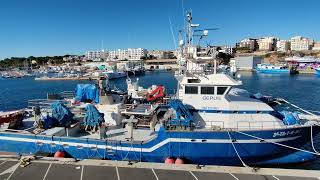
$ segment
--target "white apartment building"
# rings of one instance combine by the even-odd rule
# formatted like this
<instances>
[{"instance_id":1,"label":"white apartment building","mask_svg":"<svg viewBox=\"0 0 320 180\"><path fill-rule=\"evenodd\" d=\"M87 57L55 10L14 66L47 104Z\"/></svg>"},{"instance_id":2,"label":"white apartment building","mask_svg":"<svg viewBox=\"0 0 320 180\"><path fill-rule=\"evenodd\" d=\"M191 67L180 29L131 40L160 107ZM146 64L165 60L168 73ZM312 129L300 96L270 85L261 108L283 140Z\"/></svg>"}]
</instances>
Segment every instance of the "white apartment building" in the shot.
<instances>
[{"instance_id":1,"label":"white apartment building","mask_svg":"<svg viewBox=\"0 0 320 180\"><path fill-rule=\"evenodd\" d=\"M142 48L132 49L130 48L126 50L117 49L119 50L111 51L110 50L109 55L108 59L111 60L140 60L142 57L146 57L147 55L147 50Z\"/></svg>"},{"instance_id":2,"label":"white apartment building","mask_svg":"<svg viewBox=\"0 0 320 180\"><path fill-rule=\"evenodd\" d=\"M291 45L291 50L295 51L310 50L311 50L311 48L313 44L314 43L312 39L310 39L300 36L294 36L296 37L292 37L290 41Z\"/></svg>"},{"instance_id":3,"label":"white apartment building","mask_svg":"<svg viewBox=\"0 0 320 180\"><path fill-rule=\"evenodd\" d=\"M256 39L253 39L249 38L247 39L241 40L239 44L240 47L246 47L250 49L251 50L256 50L257 46L257 42Z\"/></svg>"},{"instance_id":4,"label":"white apartment building","mask_svg":"<svg viewBox=\"0 0 320 180\"><path fill-rule=\"evenodd\" d=\"M290 42L287 40L280 40L278 41L277 42L277 46L276 44L277 50L278 51L285 52L289 50L290 50Z\"/></svg>"},{"instance_id":5,"label":"white apartment building","mask_svg":"<svg viewBox=\"0 0 320 180\"><path fill-rule=\"evenodd\" d=\"M104 60L107 59L109 54L108 51L102 50L100 51L88 51L86 54L86 59L96 61Z\"/></svg>"},{"instance_id":6,"label":"white apartment building","mask_svg":"<svg viewBox=\"0 0 320 180\"><path fill-rule=\"evenodd\" d=\"M272 37L264 37L258 40L258 42L259 50L266 51L271 51L275 49L277 40L278 40L278 38Z\"/></svg>"}]
</instances>

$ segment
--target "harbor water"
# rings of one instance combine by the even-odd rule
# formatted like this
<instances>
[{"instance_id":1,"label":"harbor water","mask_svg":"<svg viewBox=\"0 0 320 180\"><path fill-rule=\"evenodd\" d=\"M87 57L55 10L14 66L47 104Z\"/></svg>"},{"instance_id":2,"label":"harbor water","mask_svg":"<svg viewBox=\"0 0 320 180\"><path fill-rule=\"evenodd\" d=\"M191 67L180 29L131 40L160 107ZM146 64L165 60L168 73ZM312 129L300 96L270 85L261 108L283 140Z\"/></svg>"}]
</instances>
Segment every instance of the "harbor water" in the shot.
<instances>
[{"instance_id":1,"label":"harbor water","mask_svg":"<svg viewBox=\"0 0 320 180\"><path fill-rule=\"evenodd\" d=\"M259 92L265 95L269 95L275 97L280 97L288 100L294 104L296 104L305 109L315 112L320 111L320 77L313 75L295 75L291 76L286 74L260 74L248 72L240 72L243 85L239 88L243 88L247 90L251 93L255 93ZM63 91L71 91L75 90L76 85L80 83L95 83L88 81L36 81L32 78L23 78L19 79L0 79L0 111L13 110L27 107L27 101L31 99L39 99L46 98L47 93L57 93ZM149 87L154 84L161 85L165 85L167 93L172 94L174 93L177 86L177 83L172 72L166 71L155 71L151 72L147 72L144 76L133 77L133 81L138 79L140 86ZM292 165L288 166L288 168L320 169L320 156L315 162L294 166ZM126 89L126 78L111 80L111 87L116 86L121 89ZM320 152L320 145L319 136L315 140L316 147Z\"/></svg>"}]
</instances>

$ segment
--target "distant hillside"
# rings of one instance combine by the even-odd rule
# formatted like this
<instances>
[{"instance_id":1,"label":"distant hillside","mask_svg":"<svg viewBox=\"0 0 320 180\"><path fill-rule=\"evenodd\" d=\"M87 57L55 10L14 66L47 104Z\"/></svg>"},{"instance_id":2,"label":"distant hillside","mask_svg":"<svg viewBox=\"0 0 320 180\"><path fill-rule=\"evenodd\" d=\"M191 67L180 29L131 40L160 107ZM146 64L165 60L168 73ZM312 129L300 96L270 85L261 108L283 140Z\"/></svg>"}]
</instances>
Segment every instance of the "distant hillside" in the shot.
<instances>
[{"instance_id":1,"label":"distant hillside","mask_svg":"<svg viewBox=\"0 0 320 180\"><path fill-rule=\"evenodd\" d=\"M32 56L28 57L14 57L3 59L5 60L0 60L0 68L16 68L23 67L27 64L30 65L32 61L34 61L38 64L36 65L43 65L48 63L49 62L55 64L61 64L65 61L63 61L63 57L68 57L71 55L66 55L62 56L54 56L36 57Z\"/></svg>"}]
</instances>

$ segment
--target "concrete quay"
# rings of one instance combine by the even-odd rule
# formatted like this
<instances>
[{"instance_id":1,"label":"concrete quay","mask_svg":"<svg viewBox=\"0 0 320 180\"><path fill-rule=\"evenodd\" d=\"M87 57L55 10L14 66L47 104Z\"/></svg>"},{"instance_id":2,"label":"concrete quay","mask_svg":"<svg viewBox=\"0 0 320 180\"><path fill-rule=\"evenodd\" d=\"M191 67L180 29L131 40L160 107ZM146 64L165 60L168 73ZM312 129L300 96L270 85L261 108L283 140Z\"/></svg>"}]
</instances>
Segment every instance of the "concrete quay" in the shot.
<instances>
[{"instance_id":1,"label":"concrete quay","mask_svg":"<svg viewBox=\"0 0 320 180\"><path fill-rule=\"evenodd\" d=\"M15 180L23 179L42 180L67 179L70 180L101 180L136 180L175 180L179 179L194 180L211 180L215 179L222 180L280 180L296 180L300 179L309 180L320 180L320 171L312 170L284 169L266 168L254 169L246 167L212 166L198 166L190 164L180 165L172 165L157 163L144 163L140 162L136 163L129 163L125 161L91 160L75 161L72 159L61 159L47 158L35 160L32 160L29 165L22 167L17 159L1 158L0 161L0 179Z\"/></svg>"}]
</instances>

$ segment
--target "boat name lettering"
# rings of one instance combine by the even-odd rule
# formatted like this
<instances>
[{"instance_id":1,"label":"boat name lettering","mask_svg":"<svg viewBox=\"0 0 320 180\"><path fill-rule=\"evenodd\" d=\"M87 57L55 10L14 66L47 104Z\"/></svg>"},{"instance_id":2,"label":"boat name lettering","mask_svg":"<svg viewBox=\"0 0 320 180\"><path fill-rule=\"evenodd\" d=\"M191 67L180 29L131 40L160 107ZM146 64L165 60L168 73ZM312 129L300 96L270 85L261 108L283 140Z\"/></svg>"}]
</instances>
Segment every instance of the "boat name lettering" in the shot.
<instances>
[{"instance_id":1,"label":"boat name lettering","mask_svg":"<svg viewBox=\"0 0 320 180\"><path fill-rule=\"evenodd\" d=\"M220 97L212 96L203 96L202 99L205 100L221 100L221 98Z\"/></svg>"},{"instance_id":2,"label":"boat name lettering","mask_svg":"<svg viewBox=\"0 0 320 180\"><path fill-rule=\"evenodd\" d=\"M202 109L207 110L217 110L219 108L215 107L202 107Z\"/></svg>"},{"instance_id":3,"label":"boat name lettering","mask_svg":"<svg viewBox=\"0 0 320 180\"><path fill-rule=\"evenodd\" d=\"M282 136L280 137L290 135L297 134L301 132L301 130L291 130L293 131L288 131L274 132L273 137L275 137Z\"/></svg>"}]
</instances>

